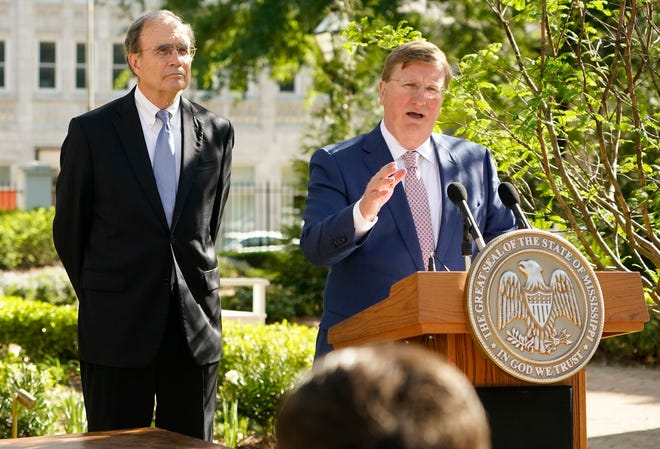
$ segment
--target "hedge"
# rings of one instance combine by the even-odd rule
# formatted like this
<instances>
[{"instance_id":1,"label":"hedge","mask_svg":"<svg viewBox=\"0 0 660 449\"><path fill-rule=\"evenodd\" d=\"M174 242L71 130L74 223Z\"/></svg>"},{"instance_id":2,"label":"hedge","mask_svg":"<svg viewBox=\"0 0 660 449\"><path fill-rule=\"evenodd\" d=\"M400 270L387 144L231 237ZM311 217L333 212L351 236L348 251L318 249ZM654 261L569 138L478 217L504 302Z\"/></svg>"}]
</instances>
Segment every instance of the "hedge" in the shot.
<instances>
[{"instance_id":1,"label":"hedge","mask_svg":"<svg viewBox=\"0 0 660 449\"><path fill-rule=\"evenodd\" d=\"M58 262L52 238L52 223L54 216L54 207L46 209L40 208L28 211L18 210L0 212L0 269L22 269L52 265Z\"/></svg>"},{"instance_id":2,"label":"hedge","mask_svg":"<svg viewBox=\"0 0 660 449\"><path fill-rule=\"evenodd\" d=\"M43 302L26 300L18 297L0 297L0 345L8 346L12 344L20 346L23 354L32 360L39 360L50 357L66 360L77 358L77 309L69 305L63 306L58 306Z\"/></svg>"},{"instance_id":3,"label":"hedge","mask_svg":"<svg viewBox=\"0 0 660 449\"><path fill-rule=\"evenodd\" d=\"M14 343L22 345L23 352L18 356L0 347L0 397L4 398L0 403L0 438L6 438L10 429L6 425L10 417L10 394L19 388L23 388L39 397L39 408L21 411L21 436L33 436L65 431L71 424L64 421L58 429L54 420L68 404L69 409L80 408L71 405L71 393L58 393L58 389L70 390L79 383L71 380L79 377L78 365L60 357L72 357L75 349L75 328L69 327L75 317L68 306L55 306L13 298L2 298L0 302L0 346ZM237 406L241 421L246 423L246 431L242 432L242 440L249 433L272 434L276 408L283 394L297 382L300 374L310 368L312 363L316 330L310 327L285 322L273 325L247 324L226 320L223 324L224 352L219 371L219 399L216 411L216 436L223 437L225 430L222 424L232 420L223 414L223 406ZM69 324L53 327L42 334L38 328L48 321L56 321L56 316ZM23 324L5 331L8 316ZM17 327L25 327L18 337L7 338L17 332ZM54 338L61 338L59 346L52 342ZM39 361L29 361L35 356L44 357ZM17 309L26 309L25 314L17 313ZM30 313L34 319L25 320ZM59 387L52 387L55 381Z\"/></svg>"}]
</instances>

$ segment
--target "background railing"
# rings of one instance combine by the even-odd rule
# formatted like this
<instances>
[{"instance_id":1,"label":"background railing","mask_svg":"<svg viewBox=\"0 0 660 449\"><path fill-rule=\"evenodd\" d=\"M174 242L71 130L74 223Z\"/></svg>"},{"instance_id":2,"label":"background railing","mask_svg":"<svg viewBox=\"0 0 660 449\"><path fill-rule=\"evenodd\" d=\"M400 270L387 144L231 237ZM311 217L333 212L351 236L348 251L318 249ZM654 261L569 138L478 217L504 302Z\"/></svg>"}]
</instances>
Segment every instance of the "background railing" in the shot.
<instances>
[{"instance_id":1,"label":"background railing","mask_svg":"<svg viewBox=\"0 0 660 449\"><path fill-rule=\"evenodd\" d=\"M226 234L247 233L264 233L281 231L283 227L293 225L301 219L298 211L303 205L305 193L290 184L273 184L269 182L262 183L233 183L231 189L221 225L220 234L221 240ZM17 208L17 188L12 185L0 185L0 210L12 210Z\"/></svg>"},{"instance_id":2,"label":"background railing","mask_svg":"<svg viewBox=\"0 0 660 449\"><path fill-rule=\"evenodd\" d=\"M295 224L301 218L297 214L297 208L301 207L305 192L301 192L294 186L286 184L276 185L267 182L263 183L232 183L232 184L221 227L221 235L228 233L244 233L258 231L280 231L283 226Z\"/></svg>"}]
</instances>

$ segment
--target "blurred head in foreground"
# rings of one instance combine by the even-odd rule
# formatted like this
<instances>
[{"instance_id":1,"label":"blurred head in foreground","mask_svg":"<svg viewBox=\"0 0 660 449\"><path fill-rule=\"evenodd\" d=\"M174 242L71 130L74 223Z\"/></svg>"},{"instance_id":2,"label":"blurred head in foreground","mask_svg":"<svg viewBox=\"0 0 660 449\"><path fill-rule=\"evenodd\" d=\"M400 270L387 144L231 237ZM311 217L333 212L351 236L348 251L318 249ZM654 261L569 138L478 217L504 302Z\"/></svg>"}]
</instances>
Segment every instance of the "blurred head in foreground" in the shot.
<instances>
[{"instance_id":1,"label":"blurred head in foreground","mask_svg":"<svg viewBox=\"0 0 660 449\"><path fill-rule=\"evenodd\" d=\"M429 351L413 345L388 344L343 349L332 352L316 362L312 370L284 399L279 411L277 426L278 449L490 449L489 429L485 412L473 387L461 372Z\"/></svg>"}]
</instances>

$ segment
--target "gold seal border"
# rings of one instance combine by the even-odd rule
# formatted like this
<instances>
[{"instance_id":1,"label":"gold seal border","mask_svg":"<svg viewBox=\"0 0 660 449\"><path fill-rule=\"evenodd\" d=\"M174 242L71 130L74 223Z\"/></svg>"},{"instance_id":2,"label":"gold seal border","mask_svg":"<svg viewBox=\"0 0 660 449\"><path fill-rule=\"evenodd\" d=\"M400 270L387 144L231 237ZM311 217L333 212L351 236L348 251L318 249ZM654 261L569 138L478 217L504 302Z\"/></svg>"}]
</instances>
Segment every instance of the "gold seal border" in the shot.
<instances>
[{"instance_id":1,"label":"gold seal border","mask_svg":"<svg viewBox=\"0 0 660 449\"><path fill-rule=\"evenodd\" d=\"M517 230L500 235L483 248L473 262L468 273L465 289L465 308L471 333L481 351L497 366L511 376L532 383L547 384L561 381L575 374L587 364L597 349L603 331L604 321L604 304L602 292L595 273L583 255L567 240L550 232L539 230ZM489 299L484 297L490 288L483 288L480 302L476 299L475 288L479 281L483 284L483 272L495 272L501 259L507 259L523 251L537 251L557 260L561 260L572 276L580 281L580 288L590 294L581 295L585 313L585 319L581 329L581 337L574 341L565 355L555 360L536 362L525 359L500 343L501 338L498 332L489 325L490 318L485 317L489 310ZM492 277L486 276L487 283L492 282ZM553 251L549 250L546 246L553 246Z\"/></svg>"}]
</instances>

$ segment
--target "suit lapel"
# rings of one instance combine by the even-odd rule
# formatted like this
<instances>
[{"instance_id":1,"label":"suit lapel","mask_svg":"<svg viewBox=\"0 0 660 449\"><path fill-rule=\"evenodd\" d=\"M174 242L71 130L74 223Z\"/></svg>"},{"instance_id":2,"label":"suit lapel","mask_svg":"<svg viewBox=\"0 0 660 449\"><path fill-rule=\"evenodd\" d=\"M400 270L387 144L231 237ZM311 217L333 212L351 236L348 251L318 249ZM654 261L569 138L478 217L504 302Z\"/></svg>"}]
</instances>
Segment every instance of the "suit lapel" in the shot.
<instances>
[{"instance_id":1,"label":"suit lapel","mask_svg":"<svg viewBox=\"0 0 660 449\"><path fill-rule=\"evenodd\" d=\"M440 234L444 238L437 238L439 243L436 252L440 260L448 260L449 243L458 239L462 240L463 220L459 208L451 202L445 193L449 184L454 181L459 180L459 167L453 153L453 149L443 137L441 134L433 134L432 137L437 153L440 166L441 187L443 196L441 217Z\"/></svg>"},{"instance_id":2,"label":"suit lapel","mask_svg":"<svg viewBox=\"0 0 660 449\"><path fill-rule=\"evenodd\" d=\"M183 205L189 193L194 180L199 158L203 128L201 123L195 113L192 104L184 98L181 98L181 110L182 122L181 126L182 134L182 163L174 211L173 212L172 225L173 229L178 220Z\"/></svg>"},{"instance_id":3,"label":"suit lapel","mask_svg":"<svg viewBox=\"0 0 660 449\"><path fill-rule=\"evenodd\" d=\"M402 183L399 183L396 187L390 200L386 203L384 207L390 214L408 250L416 264L418 270L422 271L426 269L422 260L421 250L415 229L414 223ZM393 160L391 154L381 133L379 125L366 136L364 146L365 155L364 160L365 164L369 167L372 176L385 165Z\"/></svg>"},{"instance_id":4,"label":"suit lapel","mask_svg":"<svg viewBox=\"0 0 660 449\"><path fill-rule=\"evenodd\" d=\"M161 202L147 149L143 132L134 98L134 89L119 102L117 107L118 117L114 124L117 133L122 143L122 147L131 168L134 173L137 180L149 202L156 214L160 214L163 222L167 227L167 222Z\"/></svg>"}]
</instances>

